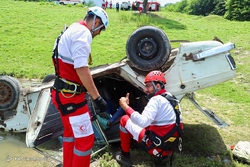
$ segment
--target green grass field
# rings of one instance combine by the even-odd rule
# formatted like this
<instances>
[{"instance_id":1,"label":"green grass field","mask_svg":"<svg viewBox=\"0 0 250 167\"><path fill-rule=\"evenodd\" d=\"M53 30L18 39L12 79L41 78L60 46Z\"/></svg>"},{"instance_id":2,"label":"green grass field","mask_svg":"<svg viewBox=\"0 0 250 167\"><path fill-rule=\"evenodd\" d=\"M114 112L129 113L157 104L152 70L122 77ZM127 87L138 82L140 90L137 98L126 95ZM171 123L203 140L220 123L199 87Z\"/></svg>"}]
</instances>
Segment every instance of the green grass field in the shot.
<instances>
[{"instance_id":1,"label":"green grass field","mask_svg":"<svg viewBox=\"0 0 250 167\"><path fill-rule=\"evenodd\" d=\"M131 33L139 27L145 25L149 25L156 26L164 30L171 40L179 39L193 41L211 40L216 36L224 42L233 42L237 47L231 52L237 64L237 74L235 78L226 82L200 91L196 93L196 98L200 105L208 108L212 110L220 117L227 122L230 126L223 129L218 128L210 121L185 98L181 102L185 127L185 135L183 141L183 154L177 154L174 162L174 166L187 167L209 167L226 166L245 167L248 166L232 159L231 151L227 149L232 145L236 145L238 141L250 141L250 111L249 107L250 101L250 69L248 65L250 62L249 56L250 52L250 22L239 22L226 20L221 17L213 15L205 17L166 12L164 10L146 15L130 11L118 11L107 9L110 21L107 31L103 32L93 40L92 49L93 66L109 63L117 62L126 56L126 42ZM69 6L57 5L52 2L28 2L8 0L2 0L0 8L0 75L10 75L18 78L41 79L47 75L53 73L54 69L52 65L51 55L54 42L56 38L64 27L83 18L86 12L87 7L79 5L77 6ZM137 167L148 167L153 164L146 155L135 150L131 154L140 154L143 160L133 159ZM107 166L118 166L110 154L107 151L100 159L103 167ZM179 43L173 43L171 47L178 47ZM219 155L221 161L216 161ZM228 164L227 160L234 160Z\"/></svg>"}]
</instances>

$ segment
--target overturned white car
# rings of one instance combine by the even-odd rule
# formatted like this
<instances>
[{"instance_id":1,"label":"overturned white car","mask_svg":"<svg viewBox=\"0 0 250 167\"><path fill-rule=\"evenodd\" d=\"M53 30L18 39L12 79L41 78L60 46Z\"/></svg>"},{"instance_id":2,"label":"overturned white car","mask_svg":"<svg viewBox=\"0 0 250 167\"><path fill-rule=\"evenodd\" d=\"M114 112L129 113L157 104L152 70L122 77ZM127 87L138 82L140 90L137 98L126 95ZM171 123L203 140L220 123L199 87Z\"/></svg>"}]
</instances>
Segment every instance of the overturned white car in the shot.
<instances>
[{"instance_id":1,"label":"overturned white car","mask_svg":"<svg viewBox=\"0 0 250 167\"><path fill-rule=\"evenodd\" d=\"M224 44L218 40L181 43L178 48L171 49L170 41L167 36L161 29L150 26L146 26L138 29L132 33L128 39L126 47L127 54L127 58L119 62L108 65L102 65L91 68L91 72L95 83L99 91L102 96L109 99L118 106L118 101L120 97L125 95L127 88L132 88L137 100L147 101L144 99L138 99L144 97L143 88L144 90L144 78L148 71L157 69L164 72L167 82L166 89L174 95L180 100L185 96L189 98L198 109L199 109L215 123L222 128L227 125L224 121L220 120L211 110L203 110L193 98L193 93L198 90L215 85L233 78L236 73L236 65L233 58L230 54L230 50L234 49L235 45L231 43ZM54 106L51 102L50 93L50 89L53 84L54 75L49 75L44 78L42 83L30 86L22 86L17 79L9 76L0 76L0 128L6 131L19 132L26 132L26 143L28 147L34 147L38 145L62 135L63 129L59 114ZM119 120L105 131L101 129L97 120L93 120L93 124L95 135L95 146L100 145L105 146L109 143L119 141L118 125ZM89 105L94 116L96 108L94 104L90 98L88 98ZM145 104L141 104L141 112Z\"/></svg>"}]
</instances>

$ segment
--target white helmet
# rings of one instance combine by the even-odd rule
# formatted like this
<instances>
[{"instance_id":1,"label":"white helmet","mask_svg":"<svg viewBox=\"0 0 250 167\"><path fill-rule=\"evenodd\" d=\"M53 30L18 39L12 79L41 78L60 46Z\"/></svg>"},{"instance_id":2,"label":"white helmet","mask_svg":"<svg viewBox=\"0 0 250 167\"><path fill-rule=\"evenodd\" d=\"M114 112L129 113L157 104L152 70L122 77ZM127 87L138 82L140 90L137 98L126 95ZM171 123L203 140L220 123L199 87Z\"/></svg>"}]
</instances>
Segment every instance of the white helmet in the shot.
<instances>
[{"instance_id":1,"label":"white helmet","mask_svg":"<svg viewBox=\"0 0 250 167\"><path fill-rule=\"evenodd\" d=\"M106 12L100 7L94 6L96 7L92 7L88 9L87 14L91 14L92 13L97 16L100 17L101 20L104 26L104 31L108 26L108 16Z\"/></svg>"}]
</instances>

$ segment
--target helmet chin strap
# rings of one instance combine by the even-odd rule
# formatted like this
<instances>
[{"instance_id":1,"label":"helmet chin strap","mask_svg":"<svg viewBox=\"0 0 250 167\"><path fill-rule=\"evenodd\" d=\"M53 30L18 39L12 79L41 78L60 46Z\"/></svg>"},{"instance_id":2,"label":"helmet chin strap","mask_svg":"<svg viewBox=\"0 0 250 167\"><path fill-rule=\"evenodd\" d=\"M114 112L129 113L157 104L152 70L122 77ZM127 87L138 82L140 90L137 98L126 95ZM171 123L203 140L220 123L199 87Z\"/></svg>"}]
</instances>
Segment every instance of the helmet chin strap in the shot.
<instances>
[{"instance_id":1,"label":"helmet chin strap","mask_svg":"<svg viewBox=\"0 0 250 167\"><path fill-rule=\"evenodd\" d=\"M147 95L148 100L149 99L155 95L159 90L156 86L154 82L153 81L151 82L155 92L151 94Z\"/></svg>"},{"instance_id":2,"label":"helmet chin strap","mask_svg":"<svg viewBox=\"0 0 250 167\"><path fill-rule=\"evenodd\" d=\"M96 28L94 28L95 20L96 20L96 16L95 14L93 19L91 32L92 34L96 31L103 27L104 25L103 24L99 26Z\"/></svg>"},{"instance_id":3,"label":"helmet chin strap","mask_svg":"<svg viewBox=\"0 0 250 167\"><path fill-rule=\"evenodd\" d=\"M155 92L155 95L159 90L156 86L154 82L152 80L152 84L154 88Z\"/></svg>"}]
</instances>

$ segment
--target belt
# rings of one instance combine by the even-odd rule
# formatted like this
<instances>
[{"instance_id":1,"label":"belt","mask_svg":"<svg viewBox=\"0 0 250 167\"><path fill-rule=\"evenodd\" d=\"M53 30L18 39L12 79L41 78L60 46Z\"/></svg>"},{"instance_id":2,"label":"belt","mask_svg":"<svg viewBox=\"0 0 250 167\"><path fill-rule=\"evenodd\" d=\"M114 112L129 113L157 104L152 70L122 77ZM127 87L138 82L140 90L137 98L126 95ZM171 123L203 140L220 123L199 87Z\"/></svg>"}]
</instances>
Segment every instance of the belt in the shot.
<instances>
[{"instance_id":1,"label":"belt","mask_svg":"<svg viewBox=\"0 0 250 167\"><path fill-rule=\"evenodd\" d=\"M72 82L62 78L58 78L58 76L55 80L53 87L55 89L58 91L66 93L77 94L79 94L83 92L87 92L86 88L83 86L77 83Z\"/></svg>"}]
</instances>

